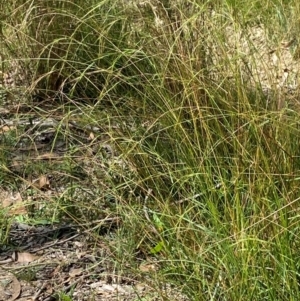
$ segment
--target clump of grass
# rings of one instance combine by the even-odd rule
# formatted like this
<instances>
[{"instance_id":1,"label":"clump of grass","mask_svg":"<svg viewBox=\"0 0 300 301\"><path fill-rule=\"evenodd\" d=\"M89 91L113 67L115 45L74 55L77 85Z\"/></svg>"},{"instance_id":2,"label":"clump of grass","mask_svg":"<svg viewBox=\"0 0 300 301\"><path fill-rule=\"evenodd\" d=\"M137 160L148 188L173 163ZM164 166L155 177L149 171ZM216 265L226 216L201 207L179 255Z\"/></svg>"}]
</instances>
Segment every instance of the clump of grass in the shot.
<instances>
[{"instance_id":1,"label":"clump of grass","mask_svg":"<svg viewBox=\"0 0 300 301\"><path fill-rule=\"evenodd\" d=\"M25 30L20 32L32 38L26 40L27 60L35 44L35 84L48 96L62 101L63 106L83 112L80 122L89 123L104 128L105 134L99 134L99 139L114 145L115 158L105 158L100 151L94 153L93 167L86 165L82 168L90 180L91 191L77 204L82 210L76 210L76 204L67 213L80 221L97 219L100 203L106 202L107 214L118 214L123 222L116 234L115 259L120 265L120 272L130 261L132 274L142 273L137 268L141 259L156 257L160 270L152 276L153 283L174 283L192 300L260 300L265 299L298 300L299 255L298 230L298 177L299 163L298 148L299 136L297 103L277 88L266 93L264 79L258 80L252 71L262 62L253 62L244 55L253 42L247 35L257 25L264 26L267 35L279 33L273 41L281 41L284 26L291 33L295 30L296 20L289 24L282 19L294 14L299 9L297 4L268 1L266 13L258 19L259 2L229 1L221 3L206 0L200 4L193 2L150 1L141 3L116 1L74 3L36 2L34 9L28 4ZM236 43L234 36L229 41L228 30L234 35L246 36L246 45ZM24 16L24 7L19 4L15 10L15 22ZM68 199L60 199L61 209L69 206ZM270 76L268 68L261 68L264 75ZM16 22L13 27L5 29L9 32L17 29ZM94 200L86 205L87 198ZM157 290L164 294L157 284Z\"/></svg>"}]
</instances>

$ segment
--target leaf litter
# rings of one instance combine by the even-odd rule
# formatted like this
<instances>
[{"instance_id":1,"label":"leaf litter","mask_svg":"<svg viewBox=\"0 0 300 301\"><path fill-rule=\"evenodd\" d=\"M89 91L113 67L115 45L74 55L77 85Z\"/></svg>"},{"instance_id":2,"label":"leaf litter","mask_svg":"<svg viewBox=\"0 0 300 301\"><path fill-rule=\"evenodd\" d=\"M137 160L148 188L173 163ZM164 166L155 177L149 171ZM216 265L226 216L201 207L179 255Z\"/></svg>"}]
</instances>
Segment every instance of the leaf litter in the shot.
<instances>
[{"instance_id":1,"label":"leaf litter","mask_svg":"<svg viewBox=\"0 0 300 301\"><path fill-rule=\"evenodd\" d=\"M155 296L155 291L144 281L140 281L133 277L122 277L115 271L109 246L102 242L95 247L95 243L90 241L86 233L82 232L74 225L43 227L43 230L36 227L24 230L15 223L11 230L11 240L9 245L1 247L0 264L0 300L6 301L23 300L31 301L40 300L57 300L59 293L68 294L72 300L129 300L137 300L137 297ZM157 268L153 269L153 264L149 263L147 269L141 268L144 274L155 272ZM168 286L167 292L172 300L176 290ZM177 300L189 300L178 294ZM10 245L16 245L19 252L15 251ZM158 296L156 300L161 300Z\"/></svg>"}]
</instances>

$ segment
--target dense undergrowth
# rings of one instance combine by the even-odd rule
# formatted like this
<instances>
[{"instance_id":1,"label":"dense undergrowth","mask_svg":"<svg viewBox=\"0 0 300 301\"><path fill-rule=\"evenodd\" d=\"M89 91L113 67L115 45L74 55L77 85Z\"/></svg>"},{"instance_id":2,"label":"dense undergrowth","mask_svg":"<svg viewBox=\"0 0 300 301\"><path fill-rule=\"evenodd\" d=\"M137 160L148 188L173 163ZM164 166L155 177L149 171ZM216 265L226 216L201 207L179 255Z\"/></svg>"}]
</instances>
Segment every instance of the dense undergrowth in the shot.
<instances>
[{"instance_id":1,"label":"dense undergrowth","mask_svg":"<svg viewBox=\"0 0 300 301\"><path fill-rule=\"evenodd\" d=\"M263 82L252 76L250 69L263 63L258 61L250 67L243 57L248 45L232 47L227 32L243 32L262 25L270 42L278 46L282 40L292 40L299 27L299 4L295 1L264 1L263 8L260 1L83 1L24 1L16 0L2 8L1 35L3 68L10 69L14 60L25 74L27 105L33 104L41 117L56 113L62 120L76 118L77 122L104 127L107 143L114 146L116 157L115 162L108 161L98 152L91 158L93 166L85 166L83 184L91 188L90 194L74 202L73 187L56 200L55 219L67 214L83 224L106 214L98 203L109 203L109 214L119 216L122 221L115 233L114 258L120 269L135 275L140 273L137 258L156 257L161 269L150 276L158 283L174 283L192 300L299 300L299 167L299 108L296 87L292 98L274 85L267 93ZM76 163L69 154L62 172L67 176ZM1 173L3 183L13 182L11 174L4 168ZM273 76L266 65L263 77ZM297 38L291 51L297 54ZM72 174L71 186L75 184L77 175ZM48 166L44 166L43 173L47 173ZM67 198L72 198L72 209ZM113 206L107 198L115 200Z\"/></svg>"}]
</instances>

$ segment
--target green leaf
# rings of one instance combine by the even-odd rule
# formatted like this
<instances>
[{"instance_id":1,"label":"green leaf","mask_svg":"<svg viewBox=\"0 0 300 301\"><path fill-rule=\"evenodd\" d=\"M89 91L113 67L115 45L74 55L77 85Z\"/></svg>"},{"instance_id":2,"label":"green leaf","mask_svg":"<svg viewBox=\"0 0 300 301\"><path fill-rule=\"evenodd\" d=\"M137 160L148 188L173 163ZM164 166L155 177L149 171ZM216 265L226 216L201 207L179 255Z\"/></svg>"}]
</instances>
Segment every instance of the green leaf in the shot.
<instances>
[{"instance_id":1,"label":"green leaf","mask_svg":"<svg viewBox=\"0 0 300 301\"><path fill-rule=\"evenodd\" d=\"M162 232L164 228L164 224L163 223L156 213L153 213L153 218L156 228L159 232Z\"/></svg>"},{"instance_id":2,"label":"green leaf","mask_svg":"<svg viewBox=\"0 0 300 301\"><path fill-rule=\"evenodd\" d=\"M150 252L152 254L156 254L160 252L164 247L164 243L165 242L161 241L157 244L156 245L156 246L151 249Z\"/></svg>"}]
</instances>

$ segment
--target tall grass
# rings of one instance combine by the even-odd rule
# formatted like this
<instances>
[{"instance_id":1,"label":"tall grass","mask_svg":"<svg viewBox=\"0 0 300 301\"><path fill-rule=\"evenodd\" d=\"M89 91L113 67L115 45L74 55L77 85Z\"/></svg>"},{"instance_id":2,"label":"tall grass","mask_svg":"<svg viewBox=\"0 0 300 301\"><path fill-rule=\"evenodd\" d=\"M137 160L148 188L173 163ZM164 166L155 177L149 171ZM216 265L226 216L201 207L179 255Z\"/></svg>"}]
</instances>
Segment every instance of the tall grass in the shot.
<instances>
[{"instance_id":1,"label":"tall grass","mask_svg":"<svg viewBox=\"0 0 300 301\"><path fill-rule=\"evenodd\" d=\"M122 218L122 225L116 233L115 259L120 265L120 271L131 262L131 273L139 274L137 258L156 257L160 270L149 276L164 299L170 300L158 286L162 283L174 283L192 300L299 300L299 226L299 113L297 100L282 92L274 85L272 90L265 91L264 82L257 79L249 70L265 64L244 56L250 46L255 47L247 34L257 26L263 27L266 34L263 38L276 47L284 39L292 39L298 27L297 13L300 9L296 1L265 1L262 8L261 1L140 1L71 1L16 1L6 7L5 18L2 22L2 41L6 47L4 55L7 65L11 57L30 66L32 77L30 83L40 96L42 102L59 100L63 106L73 105L84 113L84 122L104 126L119 156L117 161L109 164L104 174L98 173L104 163L96 156L94 169L87 171L94 184L104 189L116 199L116 213ZM241 45L237 39L242 32L249 46ZM260 69L269 79L272 72L267 66ZM284 104L278 107L278 100Z\"/></svg>"}]
</instances>

